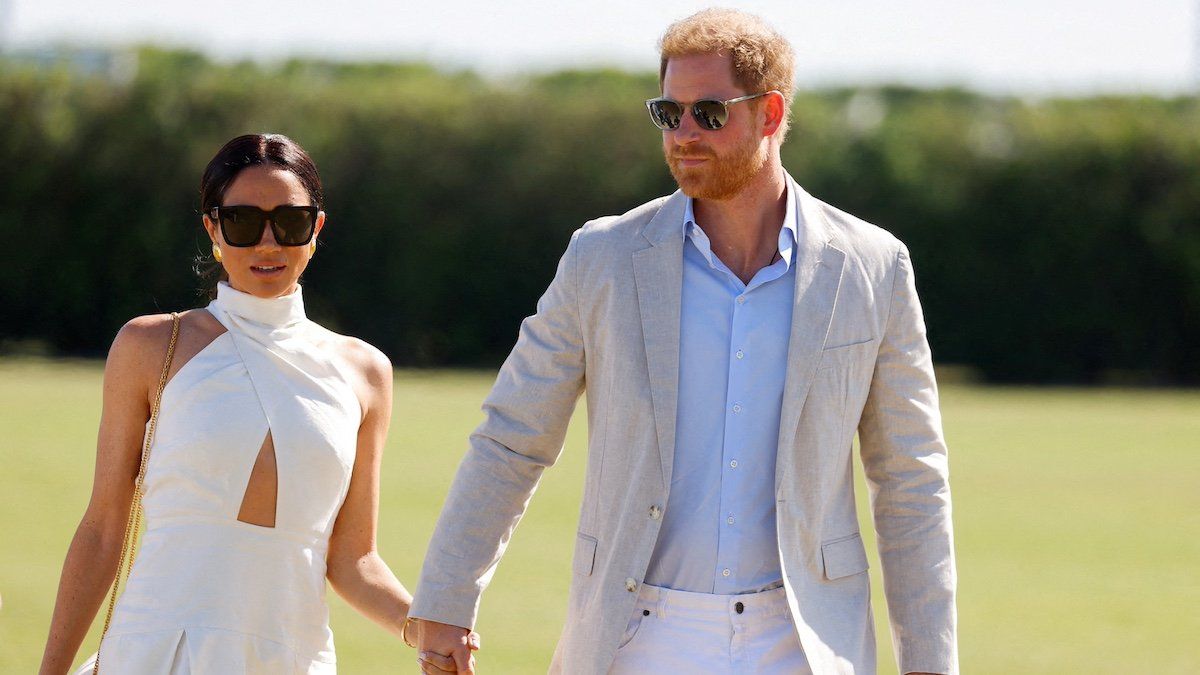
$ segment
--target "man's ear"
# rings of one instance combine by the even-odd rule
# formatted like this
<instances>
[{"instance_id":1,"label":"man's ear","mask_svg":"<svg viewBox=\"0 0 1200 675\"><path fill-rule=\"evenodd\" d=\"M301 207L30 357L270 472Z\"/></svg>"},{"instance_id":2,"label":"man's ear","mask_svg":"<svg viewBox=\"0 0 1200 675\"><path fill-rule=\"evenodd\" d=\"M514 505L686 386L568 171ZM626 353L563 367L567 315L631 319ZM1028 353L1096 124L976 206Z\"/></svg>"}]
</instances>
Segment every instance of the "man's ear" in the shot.
<instances>
[{"instance_id":1,"label":"man's ear","mask_svg":"<svg viewBox=\"0 0 1200 675\"><path fill-rule=\"evenodd\" d=\"M782 94L778 91L772 90L762 97L762 104L760 108L760 113L763 117L763 136L771 136L778 132L782 125L786 115L786 103Z\"/></svg>"}]
</instances>

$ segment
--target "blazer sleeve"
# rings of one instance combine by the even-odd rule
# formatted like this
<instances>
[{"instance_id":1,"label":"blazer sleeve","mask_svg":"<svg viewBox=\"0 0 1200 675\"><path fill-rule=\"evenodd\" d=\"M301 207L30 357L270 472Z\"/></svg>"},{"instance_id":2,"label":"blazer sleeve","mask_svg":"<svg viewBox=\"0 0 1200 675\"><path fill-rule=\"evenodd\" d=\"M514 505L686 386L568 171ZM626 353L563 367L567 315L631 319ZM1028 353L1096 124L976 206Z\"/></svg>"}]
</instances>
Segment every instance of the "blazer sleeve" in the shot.
<instances>
[{"instance_id":1,"label":"blazer sleeve","mask_svg":"<svg viewBox=\"0 0 1200 675\"><path fill-rule=\"evenodd\" d=\"M863 465L872 500L874 518L894 646L901 673L922 672L950 674L958 672L955 595L956 584L946 443L943 436L932 360L908 251L902 243L896 255L890 308L859 430Z\"/></svg>"},{"instance_id":2,"label":"blazer sleeve","mask_svg":"<svg viewBox=\"0 0 1200 675\"><path fill-rule=\"evenodd\" d=\"M555 276L538 303L536 313L522 321L517 343L499 371L498 378L483 405L484 421L471 435L468 450L457 471L427 551L410 616L469 628L474 626L481 598L545 468L551 466L560 454L569 420L584 385L584 345L578 316L577 261L580 231L576 231L559 263Z\"/></svg>"}]
</instances>

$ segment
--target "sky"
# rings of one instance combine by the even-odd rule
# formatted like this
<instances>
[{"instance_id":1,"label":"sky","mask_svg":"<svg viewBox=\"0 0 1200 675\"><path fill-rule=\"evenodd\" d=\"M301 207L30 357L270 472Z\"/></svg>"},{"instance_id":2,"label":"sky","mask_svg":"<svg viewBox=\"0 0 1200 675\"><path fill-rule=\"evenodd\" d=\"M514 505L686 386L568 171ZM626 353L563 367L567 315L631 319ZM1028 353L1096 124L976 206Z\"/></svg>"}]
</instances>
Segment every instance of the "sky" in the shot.
<instances>
[{"instance_id":1,"label":"sky","mask_svg":"<svg viewBox=\"0 0 1200 675\"><path fill-rule=\"evenodd\" d=\"M586 2L533 0L428 2L361 0L154 0L0 0L0 49L18 49L65 43L91 46L147 42L196 48L222 60L251 57L270 61L295 54L350 59L420 59L497 74L601 65L652 71L657 65L656 41L668 24L711 4L684 0L613 0ZM983 91L1020 94L1177 93L1200 90L1200 0L763 0L723 3L760 14L790 40L797 52L798 80L802 87L898 82L919 85L960 85Z\"/></svg>"}]
</instances>

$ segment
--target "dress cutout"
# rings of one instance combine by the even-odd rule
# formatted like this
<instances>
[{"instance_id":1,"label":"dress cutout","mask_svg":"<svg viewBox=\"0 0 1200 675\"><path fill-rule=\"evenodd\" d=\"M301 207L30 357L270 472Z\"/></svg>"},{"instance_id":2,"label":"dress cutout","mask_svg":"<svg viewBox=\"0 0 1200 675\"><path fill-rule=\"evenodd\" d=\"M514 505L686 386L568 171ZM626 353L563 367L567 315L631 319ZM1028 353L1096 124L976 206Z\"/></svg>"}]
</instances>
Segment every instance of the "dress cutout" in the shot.
<instances>
[{"instance_id":1,"label":"dress cutout","mask_svg":"<svg viewBox=\"0 0 1200 675\"><path fill-rule=\"evenodd\" d=\"M276 459L272 435L269 430L259 451L246 486L237 519L242 522L265 527L274 527L277 510L278 484Z\"/></svg>"},{"instance_id":2,"label":"dress cutout","mask_svg":"<svg viewBox=\"0 0 1200 675\"><path fill-rule=\"evenodd\" d=\"M265 299L242 293L222 282L216 299L206 308L228 329L181 367L164 388L156 436L145 475L145 532L126 588L121 595L100 652L105 671L127 675L261 673L326 675L337 671L325 597L326 556L334 522L348 490L362 411L347 374L323 347L333 335L306 318L300 290L283 298ZM269 444L275 460L275 515L273 528L239 521L238 517L260 454Z\"/></svg>"}]
</instances>

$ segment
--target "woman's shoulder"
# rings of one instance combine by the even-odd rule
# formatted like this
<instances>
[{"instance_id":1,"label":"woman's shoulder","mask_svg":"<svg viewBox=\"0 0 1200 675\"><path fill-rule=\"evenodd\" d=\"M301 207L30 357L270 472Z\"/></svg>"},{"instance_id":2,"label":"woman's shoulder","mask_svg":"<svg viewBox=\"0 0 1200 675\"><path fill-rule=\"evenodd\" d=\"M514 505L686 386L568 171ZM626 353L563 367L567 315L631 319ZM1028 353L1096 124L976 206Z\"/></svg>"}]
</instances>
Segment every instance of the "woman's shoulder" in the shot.
<instances>
[{"instance_id":1,"label":"woman's shoulder","mask_svg":"<svg viewBox=\"0 0 1200 675\"><path fill-rule=\"evenodd\" d=\"M173 321L171 314L152 314L134 317L125 323L118 331L113 344L114 348L119 347L131 349L145 348L153 344L167 340L171 334Z\"/></svg>"},{"instance_id":2,"label":"woman's shoulder","mask_svg":"<svg viewBox=\"0 0 1200 675\"><path fill-rule=\"evenodd\" d=\"M143 346L169 339L172 331L173 321L173 313L162 313L137 316L126 322L118 332L115 340L138 346ZM177 312L180 319L180 331L197 330L207 333L220 333L225 330L219 321L206 309L200 308Z\"/></svg>"},{"instance_id":3,"label":"woman's shoulder","mask_svg":"<svg viewBox=\"0 0 1200 675\"><path fill-rule=\"evenodd\" d=\"M118 331L110 349L108 360L110 366L148 372L157 376L169 346L173 329L173 315L168 313L137 316L126 322ZM202 346L224 332L224 327L205 309L193 309L178 313L180 318L180 333L176 357L176 367L188 359L196 350L196 345Z\"/></svg>"},{"instance_id":4,"label":"woman's shoulder","mask_svg":"<svg viewBox=\"0 0 1200 675\"><path fill-rule=\"evenodd\" d=\"M172 318L170 314L156 314L135 317L126 322L118 331L109 350L105 366L106 390L110 383L118 388L141 391L149 387L152 376L156 373L166 353L172 329Z\"/></svg>"},{"instance_id":5,"label":"woman's shoulder","mask_svg":"<svg viewBox=\"0 0 1200 675\"><path fill-rule=\"evenodd\" d=\"M343 352L345 356L372 386L379 386L385 382L391 383L393 372L391 361L381 350L365 341L351 336L340 336L343 342Z\"/></svg>"},{"instance_id":6,"label":"woman's shoulder","mask_svg":"<svg viewBox=\"0 0 1200 675\"><path fill-rule=\"evenodd\" d=\"M373 387L391 382L393 370L390 360L381 350L362 339L338 333L314 323L319 341L368 384Z\"/></svg>"}]
</instances>

